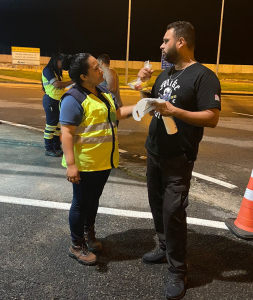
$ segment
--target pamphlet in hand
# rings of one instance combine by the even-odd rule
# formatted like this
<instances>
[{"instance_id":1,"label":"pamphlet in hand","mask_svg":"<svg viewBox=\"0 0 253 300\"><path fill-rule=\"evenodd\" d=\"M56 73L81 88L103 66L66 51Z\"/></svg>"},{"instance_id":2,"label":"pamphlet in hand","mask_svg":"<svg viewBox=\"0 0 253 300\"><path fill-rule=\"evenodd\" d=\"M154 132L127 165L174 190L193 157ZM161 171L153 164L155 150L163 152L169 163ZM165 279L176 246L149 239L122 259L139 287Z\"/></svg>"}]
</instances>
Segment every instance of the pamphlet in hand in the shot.
<instances>
[{"instance_id":1,"label":"pamphlet in hand","mask_svg":"<svg viewBox=\"0 0 253 300\"><path fill-rule=\"evenodd\" d=\"M143 98L138 102L134 108L132 113L133 117L136 121L140 121L142 117L144 117L146 114L155 109L154 102L162 103L166 101L162 99L152 98ZM162 116L166 130L168 134L175 134L177 131L177 127L174 120L172 116Z\"/></svg>"}]
</instances>

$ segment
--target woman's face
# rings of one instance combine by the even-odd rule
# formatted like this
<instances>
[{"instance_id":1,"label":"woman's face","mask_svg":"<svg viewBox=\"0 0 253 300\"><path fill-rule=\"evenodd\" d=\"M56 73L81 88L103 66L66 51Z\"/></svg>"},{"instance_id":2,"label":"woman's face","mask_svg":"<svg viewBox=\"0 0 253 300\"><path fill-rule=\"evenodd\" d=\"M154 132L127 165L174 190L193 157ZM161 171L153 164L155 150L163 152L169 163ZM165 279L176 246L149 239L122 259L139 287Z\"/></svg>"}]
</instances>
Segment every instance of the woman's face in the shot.
<instances>
[{"instance_id":1,"label":"woman's face","mask_svg":"<svg viewBox=\"0 0 253 300\"><path fill-rule=\"evenodd\" d=\"M62 64L61 60L57 60L57 68L60 69L62 68Z\"/></svg>"},{"instance_id":2,"label":"woman's face","mask_svg":"<svg viewBox=\"0 0 253 300\"><path fill-rule=\"evenodd\" d=\"M84 83L86 83L92 86L96 86L103 82L103 72L101 68L99 66L97 59L96 59L92 56L91 55L88 59L89 69L88 68L88 73L85 77Z\"/></svg>"}]
</instances>

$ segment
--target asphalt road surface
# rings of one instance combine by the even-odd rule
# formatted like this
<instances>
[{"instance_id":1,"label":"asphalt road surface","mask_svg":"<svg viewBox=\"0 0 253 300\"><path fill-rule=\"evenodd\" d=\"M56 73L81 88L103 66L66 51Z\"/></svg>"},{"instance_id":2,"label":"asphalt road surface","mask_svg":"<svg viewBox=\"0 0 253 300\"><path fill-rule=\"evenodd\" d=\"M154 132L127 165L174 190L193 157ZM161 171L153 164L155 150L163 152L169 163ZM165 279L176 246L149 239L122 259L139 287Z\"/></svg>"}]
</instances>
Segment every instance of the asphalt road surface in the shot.
<instances>
[{"instance_id":1,"label":"asphalt road surface","mask_svg":"<svg viewBox=\"0 0 253 300\"><path fill-rule=\"evenodd\" d=\"M203 140L200 145L198 160L196 161L194 171L207 176L233 184L237 187L233 190L236 194L243 195L253 167L252 159L253 139L253 96L227 96L222 96L222 108L220 121L218 125L215 129L209 128L205 128L205 134ZM1 84L0 87L0 119L23 124L43 129L45 125L45 117L42 105L42 101L43 93L40 87L33 85ZM131 119L120 121L119 130L119 138L120 148L138 156L146 156L146 150L144 146L151 117L146 115L141 122L137 122ZM138 92L126 90L122 90L122 98L125 105L131 105L135 103L139 100L139 96Z\"/></svg>"},{"instance_id":2,"label":"asphalt road surface","mask_svg":"<svg viewBox=\"0 0 253 300\"><path fill-rule=\"evenodd\" d=\"M155 248L156 244L155 234L147 199L147 191L145 182L132 177L117 169L112 171L101 198L99 212L96 222L97 237L101 240L103 247L96 266L87 267L68 257L67 253L70 245L70 236L68 222L68 211L72 197L71 184L65 179L65 172L60 163L61 159L44 156L42 133L4 124L0 124L0 252L1 256L0 275L0 300L7 300L118 300L156 300L165 299L165 289L168 279L167 264L153 265L143 265L141 258L143 254ZM187 208L188 220L188 262L189 266L188 287L185 300L201 299L206 300L253 300L252 242L241 240L232 235L224 226L224 219L236 216L229 211L210 204L200 202L190 195L189 207ZM203 227L203 220L208 223Z\"/></svg>"}]
</instances>

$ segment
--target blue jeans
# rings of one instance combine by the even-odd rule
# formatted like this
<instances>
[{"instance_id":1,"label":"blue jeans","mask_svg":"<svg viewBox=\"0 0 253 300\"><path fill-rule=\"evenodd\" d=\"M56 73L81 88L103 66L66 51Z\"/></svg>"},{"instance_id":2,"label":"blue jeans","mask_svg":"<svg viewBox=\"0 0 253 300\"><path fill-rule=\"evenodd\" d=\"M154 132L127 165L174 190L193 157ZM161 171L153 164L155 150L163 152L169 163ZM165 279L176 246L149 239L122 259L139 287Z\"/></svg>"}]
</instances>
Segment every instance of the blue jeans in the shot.
<instances>
[{"instance_id":1,"label":"blue jeans","mask_svg":"<svg viewBox=\"0 0 253 300\"><path fill-rule=\"evenodd\" d=\"M90 172L80 172L80 180L79 184L73 184L73 198L71 207L69 213L69 220L72 242L74 243L78 243L78 241L82 240L84 233L84 226L90 227L94 225L97 212L99 204L99 200L104 188L110 174L111 169L107 170Z\"/></svg>"}]
</instances>

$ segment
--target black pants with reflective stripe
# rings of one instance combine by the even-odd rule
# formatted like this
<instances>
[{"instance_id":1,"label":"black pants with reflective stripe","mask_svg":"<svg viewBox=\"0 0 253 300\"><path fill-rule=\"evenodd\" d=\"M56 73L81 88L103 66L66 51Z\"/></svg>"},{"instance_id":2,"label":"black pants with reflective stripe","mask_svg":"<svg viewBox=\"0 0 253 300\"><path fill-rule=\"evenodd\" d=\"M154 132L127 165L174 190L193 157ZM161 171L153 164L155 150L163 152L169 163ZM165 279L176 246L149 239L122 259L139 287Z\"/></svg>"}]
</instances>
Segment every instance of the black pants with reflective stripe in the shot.
<instances>
[{"instance_id":1,"label":"black pants with reflective stripe","mask_svg":"<svg viewBox=\"0 0 253 300\"><path fill-rule=\"evenodd\" d=\"M194 162L191 162L183 155L169 159L162 159L152 154L148 153L147 162L147 181L149 202L154 221L155 227L159 240L159 244L162 249L166 249L166 252L169 266L169 270L173 273L179 273L186 274L187 270L186 259L187 229L186 218L186 208L188 205L188 195Z\"/></svg>"},{"instance_id":2,"label":"black pants with reflective stripe","mask_svg":"<svg viewBox=\"0 0 253 300\"><path fill-rule=\"evenodd\" d=\"M80 177L81 179L79 184L73 184L73 198L71 207L69 213L69 220L72 242L77 243L83 238L84 230L84 226L90 227L94 225L96 217L99 204L99 200L109 176L112 169L107 170L90 172L80 172Z\"/></svg>"},{"instance_id":3,"label":"black pants with reflective stripe","mask_svg":"<svg viewBox=\"0 0 253 300\"><path fill-rule=\"evenodd\" d=\"M60 135L59 114L59 101L53 99L46 94L43 97L43 106L46 116L46 125L44 133L45 150L52 150L54 149L57 150L61 149Z\"/></svg>"}]
</instances>

